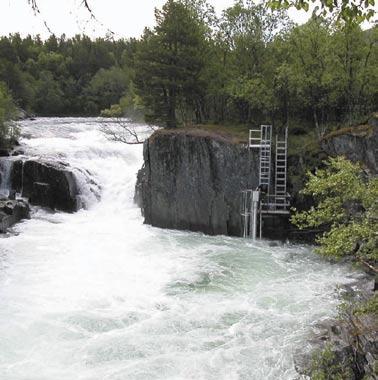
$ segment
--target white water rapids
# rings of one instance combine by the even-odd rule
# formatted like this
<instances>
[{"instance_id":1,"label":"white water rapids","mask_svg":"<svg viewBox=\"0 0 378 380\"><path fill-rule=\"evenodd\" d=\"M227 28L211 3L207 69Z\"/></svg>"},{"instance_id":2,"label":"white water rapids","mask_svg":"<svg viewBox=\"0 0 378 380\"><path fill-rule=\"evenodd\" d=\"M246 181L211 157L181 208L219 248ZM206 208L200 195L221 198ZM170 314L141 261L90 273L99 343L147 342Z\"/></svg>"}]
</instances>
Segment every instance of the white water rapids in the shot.
<instances>
[{"instance_id":1,"label":"white water rapids","mask_svg":"<svg viewBox=\"0 0 378 380\"><path fill-rule=\"evenodd\" d=\"M238 238L205 236L201 234L157 229L143 224L139 209L132 203L137 170L142 166L142 145L133 146L108 141L99 130L99 119L41 119L23 122L23 144L27 154L52 157L69 162L74 167L88 170L101 188L101 201L83 191L89 207L74 214L56 213L34 208L32 219L16 225L13 229L16 233L7 238L0 238L0 380L52 380L197 379L216 380L257 379L294 379L293 352L296 348L306 348L306 340L311 324L335 313L338 301L334 286L352 281L348 268L323 262L306 247L291 245L272 245L267 242L254 243Z\"/></svg>"}]
</instances>

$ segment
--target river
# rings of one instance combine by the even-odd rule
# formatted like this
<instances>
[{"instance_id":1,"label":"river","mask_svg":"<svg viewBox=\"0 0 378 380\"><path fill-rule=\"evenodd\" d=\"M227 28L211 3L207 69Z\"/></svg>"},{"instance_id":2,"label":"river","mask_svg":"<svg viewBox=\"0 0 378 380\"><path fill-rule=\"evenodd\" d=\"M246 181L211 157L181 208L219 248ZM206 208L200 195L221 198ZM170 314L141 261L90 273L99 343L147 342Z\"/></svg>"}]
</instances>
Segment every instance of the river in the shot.
<instances>
[{"instance_id":1,"label":"river","mask_svg":"<svg viewBox=\"0 0 378 380\"><path fill-rule=\"evenodd\" d=\"M100 201L83 185L82 193L86 208L74 214L53 213L34 206L31 219L16 225L8 238L0 238L0 380L46 380L203 379L210 380L257 379L294 379L297 375L293 366L293 351L298 348L306 349L306 340L311 324L335 314L338 301L335 286L353 281L348 267L324 263L306 246L272 243L267 241L254 243L244 239L159 229L144 224L138 208L133 202L136 174L143 162L142 145L127 145L107 140L100 130L102 119L42 118L22 123L22 146L28 156L44 156L69 162L74 168L87 170L98 185L101 196Z\"/></svg>"}]
</instances>

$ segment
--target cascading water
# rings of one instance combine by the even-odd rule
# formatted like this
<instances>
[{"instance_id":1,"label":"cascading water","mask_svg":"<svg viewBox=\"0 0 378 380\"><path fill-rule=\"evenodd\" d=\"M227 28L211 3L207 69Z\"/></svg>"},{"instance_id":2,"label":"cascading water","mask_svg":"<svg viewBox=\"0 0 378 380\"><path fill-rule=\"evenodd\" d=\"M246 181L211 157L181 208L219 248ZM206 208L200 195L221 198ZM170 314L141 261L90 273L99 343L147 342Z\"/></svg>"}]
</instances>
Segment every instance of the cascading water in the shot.
<instances>
[{"instance_id":1,"label":"cascading water","mask_svg":"<svg viewBox=\"0 0 378 380\"><path fill-rule=\"evenodd\" d=\"M8 196L11 185L11 173L13 162L11 159L6 157L7 158L4 158L0 159L0 197L6 197Z\"/></svg>"},{"instance_id":2,"label":"cascading water","mask_svg":"<svg viewBox=\"0 0 378 380\"><path fill-rule=\"evenodd\" d=\"M322 262L306 247L285 245L270 246L269 242L252 243L244 239L205 236L201 234L157 229L143 224L139 209L132 203L137 170L142 166L142 146L131 146L108 141L99 130L100 119L38 119L23 123L22 132L29 137L22 140L27 155L44 156L69 162L72 166L88 173L101 188L100 201L83 188L83 196L89 207L74 214L54 213L35 208L33 218L16 226L14 236L0 240L0 378L10 380L52 380L191 379L293 379L297 376L293 367L292 355L294 349L305 346L310 324L334 314L337 302L334 285L352 281L347 268Z\"/></svg>"}]
</instances>

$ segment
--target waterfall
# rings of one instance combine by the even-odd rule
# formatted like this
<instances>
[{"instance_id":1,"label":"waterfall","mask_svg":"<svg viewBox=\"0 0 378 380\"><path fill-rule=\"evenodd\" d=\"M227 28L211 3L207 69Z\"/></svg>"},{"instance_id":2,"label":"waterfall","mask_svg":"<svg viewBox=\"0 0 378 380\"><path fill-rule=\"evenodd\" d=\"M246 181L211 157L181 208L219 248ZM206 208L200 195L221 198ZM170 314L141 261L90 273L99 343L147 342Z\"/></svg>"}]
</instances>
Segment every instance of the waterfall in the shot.
<instances>
[{"instance_id":1,"label":"waterfall","mask_svg":"<svg viewBox=\"0 0 378 380\"><path fill-rule=\"evenodd\" d=\"M9 194L10 189L11 191L11 177L13 162L11 159L7 158L2 158L0 161L0 196L5 196L6 198Z\"/></svg>"}]
</instances>

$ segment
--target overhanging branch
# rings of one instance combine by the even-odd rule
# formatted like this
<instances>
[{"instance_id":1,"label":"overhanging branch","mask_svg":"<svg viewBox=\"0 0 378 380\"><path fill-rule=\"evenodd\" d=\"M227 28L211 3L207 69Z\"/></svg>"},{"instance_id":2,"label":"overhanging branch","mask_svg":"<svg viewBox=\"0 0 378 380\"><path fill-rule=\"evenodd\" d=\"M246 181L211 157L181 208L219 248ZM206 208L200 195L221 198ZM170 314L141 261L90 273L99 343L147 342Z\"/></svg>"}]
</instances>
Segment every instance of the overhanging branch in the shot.
<instances>
[{"instance_id":1,"label":"overhanging branch","mask_svg":"<svg viewBox=\"0 0 378 380\"><path fill-rule=\"evenodd\" d=\"M133 124L121 119L117 119L116 122L110 123L106 123L100 127L102 133L104 133L107 138L112 141L121 142L130 145L134 145L143 144L147 137L149 130L152 134L152 132L158 129L158 127L152 126L146 126L148 132L144 131L141 135L136 129L136 126Z\"/></svg>"}]
</instances>

